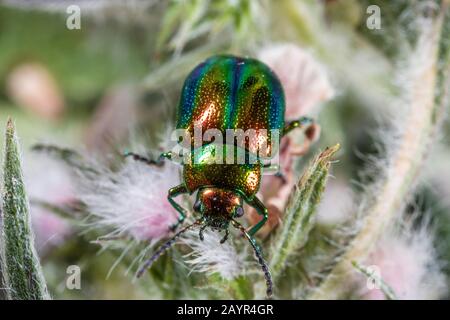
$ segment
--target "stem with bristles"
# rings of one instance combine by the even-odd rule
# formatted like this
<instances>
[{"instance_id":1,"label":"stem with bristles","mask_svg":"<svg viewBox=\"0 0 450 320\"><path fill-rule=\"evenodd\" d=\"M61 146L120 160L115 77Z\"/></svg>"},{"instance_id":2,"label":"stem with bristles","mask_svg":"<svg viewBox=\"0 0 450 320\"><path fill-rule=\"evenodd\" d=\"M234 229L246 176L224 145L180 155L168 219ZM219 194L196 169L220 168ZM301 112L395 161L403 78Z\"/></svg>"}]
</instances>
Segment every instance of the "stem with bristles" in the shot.
<instances>
[{"instance_id":1,"label":"stem with bristles","mask_svg":"<svg viewBox=\"0 0 450 320\"><path fill-rule=\"evenodd\" d=\"M29 204L24 184L18 142L13 122L10 118L7 124L6 133L3 172L2 198L2 203L1 248L1 256L2 270L6 287L7 298L14 300L37 300L50 299L44 277L42 273L40 262L34 246L34 236L31 227L29 208Z\"/></svg>"}]
</instances>

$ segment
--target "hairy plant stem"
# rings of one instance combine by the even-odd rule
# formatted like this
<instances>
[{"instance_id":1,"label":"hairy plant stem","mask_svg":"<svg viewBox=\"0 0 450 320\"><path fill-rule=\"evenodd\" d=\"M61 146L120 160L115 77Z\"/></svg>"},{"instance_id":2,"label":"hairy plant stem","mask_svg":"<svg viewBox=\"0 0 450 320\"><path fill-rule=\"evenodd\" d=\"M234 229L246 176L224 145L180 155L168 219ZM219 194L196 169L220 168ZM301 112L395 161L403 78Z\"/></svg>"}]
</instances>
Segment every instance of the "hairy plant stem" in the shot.
<instances>
[{"instance_id":1,"label":"hairy plant stem","mask_svg":"<svg viewBox=\"0 0 450 320\"><path fill-rule=\"evenodd\" d=\"M401 124L397 122L392 134L398 134L398 138L393 149L387 151L387 158L383 161L385 165L374 188L367 191L362 202L370 204L361 208L366 214L363 219L361 228L335 266L318 288L311 292L308 299L336 299L341 297L345 289L346 279L353 271L352 262L361 263L368 257L382 232L389 224L393 223L398 214L402 212L405 201L412 191L425 157L442 121L446 99L434 99L439 84L437 80L438 68L438 52L440 43L443 20L448 8L449 1L444 1L440 12L436 18L426 18L422 25L415 50L411 55L406 71L410 72L404 80L408 82L403 93L402 100L406 105L406 110L402 113ZM399 132L394 131L399 128Z\"/></svg>"},{"instance_id":2,"label":"hairy plant stem","mask_svg":"<svg viewBox=\"0 0 450 320\"><path fill-rule=\"evenodd\" d=\"M383 293L387 300L396 300L398 299L395 293L391 287L378 275L372 271L365 267L354 261L353 260L352 264L357 271L364 275L367 279L375 282L379 287L379 288Z\"/></svg>"},{"instance_id":3,"label":"hairy plant stem","mask_svg":"<svg viewBox=\"0 0 450 320\"><path fill-rule=\"evenodd\" d=\"M8 299L19 300L41 300L50 298L37 254L34 247L34 237L31 226L28 200L23 180L18 142L13 123L9 118L6 130L3 174L2 203L1 254L2 270Z\"/></svg>"},{"instance_id":4,"label":"hairy plant stem","mask_svg":"<svg viewBox=\"0 0 450 320\"><path fill-rule=\"evenodd\" d=\"M289 258L296 253L307 241L309 232L313 225L313 218L325 187L333 155L338 151L340 145L338 145L328 148L317 156L306 170L295 188L295 191L291 197L287 206L286 213L282 227L275 240L272 249L270 264L270 269L273 278L275 282L287 264Z\"/></svg>"}]
</instances>

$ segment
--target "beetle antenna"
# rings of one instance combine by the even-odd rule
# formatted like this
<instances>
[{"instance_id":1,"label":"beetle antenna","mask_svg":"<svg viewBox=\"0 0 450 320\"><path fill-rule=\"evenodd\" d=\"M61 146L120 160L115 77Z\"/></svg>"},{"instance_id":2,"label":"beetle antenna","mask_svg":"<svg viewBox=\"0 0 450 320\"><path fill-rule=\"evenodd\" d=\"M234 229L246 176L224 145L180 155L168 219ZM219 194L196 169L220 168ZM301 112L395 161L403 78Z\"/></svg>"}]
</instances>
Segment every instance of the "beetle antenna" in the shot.
<instances>
[{"instance_id":1,"label":"beetle antenna","mask_svg":"<svg viewBox=\"0 0 450 320\"><path fill-rule=\"evenodd\" d=\"M193 227L201 224L203 221L202 219L198 219L193 223L187 226L182 229L177 233L169 240L158 248L158 250L147 260L145 262L142 266L138 271L136 275L138 278L141 277L146 270L151 267L152 264L166 251L172 246L173 246L178 238L184 233Z\"/></svg>"},{"instance_id":2,"label":"beetle antenna","mask_svg":"<svg viewBox=\"0 0 450 320\"><path fill-rule=\"evenodd\" d=\"M271 298L273 293L273 284L272 277L270 273L269 269L262 255L261 249L260 248L255 241L252 236L250 236L243 226L238 222L233 219L232 221L233 225L241 231L241 232L247 239L250 243L252 247L260 265L265 277L267 289L266 290L266 294L268 298Z\"/></svg>"}]
</instances>

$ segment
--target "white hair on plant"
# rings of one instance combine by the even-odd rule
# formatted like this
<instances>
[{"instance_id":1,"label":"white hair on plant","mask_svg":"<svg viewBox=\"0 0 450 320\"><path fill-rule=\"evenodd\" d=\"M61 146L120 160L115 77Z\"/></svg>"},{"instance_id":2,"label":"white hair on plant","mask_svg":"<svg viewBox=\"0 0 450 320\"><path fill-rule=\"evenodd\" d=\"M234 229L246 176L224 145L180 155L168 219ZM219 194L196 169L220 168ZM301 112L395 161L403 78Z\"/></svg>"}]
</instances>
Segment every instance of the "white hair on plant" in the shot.
<instances>
[{"instance_id":1,"label":"white hair on plant","mask_svg":"<svg viewBox=\"0 0 450 320\"><path fill-rule=\"evenodd\" d=\"M351 213L355 211L356 207L355 196L354 192L346 182L336 179L330 179L324 192L323 198L318 208L317 217L317 223L322 225L329 226L343 224L353 219L353 215Z\"/></svg>"},{"instance_id":2,"label":"white hair on plant","mask_svg":"<svg viewBox=\"0 0 450 320\"><path fill-rule=\"evenodd\" d=\"M204 231L204 239L203 241L199 239L198 231L193 230L189 232L187 236L182 239L182 243L190 247L193 250L183 257L187 258L185 262L192 267L192 272L198 272L210 274L219 274L223 279L232 280L245 272L246 261L244 253L240 253L238 252L230 239L221 244L220 241L223 237L223 234L209 230Z\"/></svg>"},{"instance_id":3,"label":"white hair on plant","mask_svg":"<svg viewBox=\"0 0 450 320\"><path fill-rule=\"evenodd\" d=\"M81 177L78 190L80 200L85 204L93 219L92 227L103 227L114 230L107 236L131 236L137 240L148 240L155 242L170 235L169 227L176 222L178 214L167 200L168 190L180 183L179 166L167 161L161 166L152 166L138 162L132 159L127 159L116 172L104 166L97 166L94 173L80 173Z\"/></svg>"},{"instance_id":4,"label":"white hair on plant","mask_svg":"<svg viewBox=\"0 0 450 320\"><path fill-rule=\"evenodd\" d=\"M377 241L384 233L385 227L393 224L398 216L408 204L421 176L421 171L425 158L430 152L430 147L436 136L443 118L443 103L437 104L435 93L438 70L438 52L441 33L441 25L445 10L441 10L436 14L430 14L430 10L425 10L413 6L408 11L414 12L414 30L417 30L417 40L413 46L404 52L396 74L396 87L398 94L390 103L392 111L389 115L391 119L379 132L379 140L382 147L380 155L371 157L368 162L372 165L365 172L374 182L362 179L365 184L358 211L361 217L355 225L358 233L352 239L347 248L326 278L310 297L312 299L333 299L340 296L346 288L340 285L336 278L346 274L351 267L350 262L363 260L376 246ZM421 5L433 7L431 1L425 1Z\"/></svg>"},{"instance_id":5,"label":"white hair on plant","mask_svg":"<svg viewBox=\"0 0 450 320\"><path fill-rule=\"evenodd\" d=\"M317 113L316 107L321 103L332 98L335 94L327 73L325 68L309 53L296 45L291 43L274 45L263 49L258 54L259 59L268 64L280 79L285 92L286 104L285 116L289 119L295 119L303 115L308 114Z\"/></svg>"},{"instance_id":6,"label":"white hair on plant","mask_svg":"<svg viewBox=\"0 0 450 320\"><path fill-rule=\"evenodd\" d=\"M391 287L395 294L400 299L438 299L443 297L447 290L445 282L445 276L442 272L441 267L442 267L437 258L434 240L433 233L428 224L424 223L417 227L413 227L412 221L403 222L404 226L401 230L391 228L379 241L375 249L366 262L367 265L376 265L380 273L380 277ZM375 288L371 290L363 289L362 296L368 299L382 299L384 295L379 289Z\"/></svg>"}]
</instances>

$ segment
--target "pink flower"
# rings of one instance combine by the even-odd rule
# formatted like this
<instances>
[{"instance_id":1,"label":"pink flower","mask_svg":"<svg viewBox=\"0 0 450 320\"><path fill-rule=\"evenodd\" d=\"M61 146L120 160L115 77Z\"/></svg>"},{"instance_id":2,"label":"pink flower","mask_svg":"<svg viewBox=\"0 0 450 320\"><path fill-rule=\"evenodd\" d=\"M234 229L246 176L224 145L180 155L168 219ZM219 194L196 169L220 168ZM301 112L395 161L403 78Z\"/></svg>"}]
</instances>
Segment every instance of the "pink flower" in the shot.
<instances>
[{"instance_id":1,"label":"pink flower","mask_svg":"<svg viewBox=\"0 0 450 320\"><path fill-rule=\"evenodd\" d=\"M180 183L179 170L178 166L168 161L161 167L151 166L128 159L117 172L106 168L98 168L99 173L92 175L83 175L78 192L80 200L87 205L88 209L92 216L93 220L92 224L97 228L101 227L112 230L107 236L119 236L128 235L138 240L147 240L156 241L168 236L170 232L169 227L177 222L178 214L167 200L168 190ZM182 201L182 198L176 200Z\"/></svg>"},{"instance_id":2,"label":"pink flower","mask_svg":"<svg viewBox=\"0 0 450 320\"><path fill-rule=\"evenodd\" d=\"M38 206L32 206L31 211L33 229L35 233L35 243L36 249L40 252L47 252L51 248L61 245L71 233L70 225L63 219L53 213Z\"/></svg>"},{"instance_id":3,"label":"pink flower","mask_svg":"<svg viewBox=\"0 0 450 320\"><path fill-rule=\"evenodd\" d=\"M445 277L440 271L438 262L436 260L434 247L432 238L425 228L419 230L413 230L411 235L388 234L380 240L375 251L371 255L365 265L370 266L376 266L380 273L380 278L393 289L398 299L439 299L446 290L445 281ZM376 289L369 290L364 284L367 282L365 278L360 280L362 281L361 289L363 297L375 300L384 299L384 294L380 289Z\"/></svg>"},{"instance_id":4,"label":"pink flower","mask_svg":"<svg viewBox=\"0 0 450 320\"><path fill-rule=\"evenodd\" d=\"M323 102L333 97L334 91L329 81L325 69L308 53L299 47L293 44L283 44L266 48L259 53L259 59L267 64L275 73L279 78L284 88L286 100L286 119L290 120L297 119L301 116L312 113L314 108Z\"/></svg>"},{"instance_id":5,"label":"pink flower","mask_svg":"<svg viewBox=\"0 0 450 320\"><path fill-rule=\"evenodd\" d=\"M111 152L112 146L111 141L117 142L122 141L127 137L129 128L133 125L137 117L138 104L137 99L138 95L131 86L122 85L109 89L102 98L96 108L95 112L85 133L85 139L87 150L105 154Z\"/></svg>"},{"instance_id":6,"label":"pink flower","mask_svg":"<svg viewBox=\"0 0 450 320\"><path fill-rule=\"evenodd\" d=\"M51 119L58 118L64 110L64 103L62 95L55 79L45 67L37 63L24 63L14 68L7 78L7 91L10 97L17 105L34 113L44 118Z\"/></svg>"}]
</instances>

